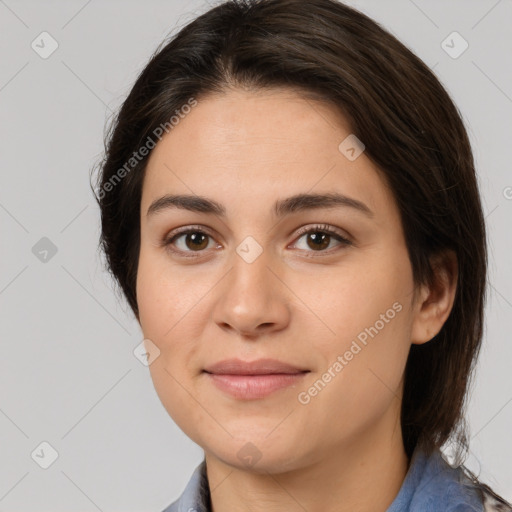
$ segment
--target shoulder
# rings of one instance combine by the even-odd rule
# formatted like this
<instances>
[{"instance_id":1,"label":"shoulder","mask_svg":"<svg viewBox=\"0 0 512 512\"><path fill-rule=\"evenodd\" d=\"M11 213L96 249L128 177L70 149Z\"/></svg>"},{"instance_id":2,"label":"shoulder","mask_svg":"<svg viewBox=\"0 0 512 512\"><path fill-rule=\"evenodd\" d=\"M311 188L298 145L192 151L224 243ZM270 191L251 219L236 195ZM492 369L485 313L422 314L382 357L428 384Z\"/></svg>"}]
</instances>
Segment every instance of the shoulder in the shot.
<instances>
[{"instance_id":1,"label":"shoulder","mask_svg":"<svg viewBox=\"0 0 512 512\"><path fill-rule=\"evenodd\" d=\"M209 504L210 500L210 496L208 482L206 474L206 464L204 458L203 461L196 467L181 496L161 512L211 512Z\"/></svg>"},{"instance_id":2,"label":"shoulder","mask_svg":"<svg viewBox=\"0 0 512 512\"><path fill-rule=\"evenodd\" d=\"M417 505L418 510L440 510L439 506L443 505L443 510L457 511L502 512L512 512L512 505L500 496L490 487L479 480L464 464L452 465L438 448L427 454L420 449L411 462L411 483L414 478L413 470L417 470L416 485L420 490L412 496L411 505Z\"/></svg>"},{"instance_id":3,"label":"shoulder","mask_svg":"<svg viewBox=\"0 0 512 512\"><path fill-rule=\"evenodd\" d=\"M466 486L474 488L479 495L483 508L483 512L512 512L512 504L510 503L496 492L493 488L481 481L477 475L476 475L463 464L459 467L462 469L461 478L465 483Z\"/></svg>"},{"instance_id":4,"label":"shoulder","mask_svg":"<svg viewBox=\"0 0 512 512\"><path fill-rule=\"evenodd\" d=\"M466 486L471 487L478 493L483 507L483 512L512 512L512 504L510 503L497 493L488 485L479 480L477 476L465 466L462 464L462 478L464 481Z\"/></svg>"},{"instance_id":5,"label":"shoulder","mask_svg":"<svg viewBox=\"0 0 512 512\"><path fill-rule=\"evenodd\" d=\"M512 512L512 507L510 506L498 496L489 488L486 486L482 486L481 490L483 497L483 502L484 512Z\"/></svg>"}]
</instances>

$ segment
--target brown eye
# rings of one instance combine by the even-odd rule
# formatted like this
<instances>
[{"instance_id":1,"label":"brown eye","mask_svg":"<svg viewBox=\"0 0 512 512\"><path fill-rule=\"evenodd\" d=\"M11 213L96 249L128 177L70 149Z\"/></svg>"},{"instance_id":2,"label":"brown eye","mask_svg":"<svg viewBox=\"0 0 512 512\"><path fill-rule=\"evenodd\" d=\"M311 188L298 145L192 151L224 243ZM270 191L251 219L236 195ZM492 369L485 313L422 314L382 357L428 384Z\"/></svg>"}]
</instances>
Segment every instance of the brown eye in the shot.
<instances>
[{"instance_id":1,"label":"brown eye","mask_svg":"<svg viewBox=\"0 0 512 512\"><path fill-rule=\"evenodd\" d=\"M206 248L208 244L208 235L200 232L185 233L185 242L186 246L192 250L200 250Z\"/></svg>"},{"instance_id":2,"label":"brown eye","mask_svg":"<svg viewBox=\"0 0 512 512\"><path fill-rule=\"evenodd\" d=\"M202 252L203 250L208 248L208 244L211 238L211 236L201 230L192 228L178 233L168 239L169 240L164 241L164 245L170 250L176 253L194 253Z\"/></svg>"},{"instance_id":3,"label":"brown eye","mask_svg":"<svg viewBox=\"0 0 512 512\"><path fill-rule=\"evenodd\" d=\"M321 232L317 231L315 232L310 232L307 236L307 243L309 247L315 250L321 250L326 248L329 246L331 235Z\"/></svg>"},{"instance_id":4,"label":"brown eye","mask_svg":"<svg viewBox=\"0 0 512 512\"><path fill-rule=\"evenodd\" d=\"M302 229L299 234L301 235L295 243L299 249L303 249L307 252L327 253L331 253L330 247L334 241L338 244L333 244L343 247L352 245L352 242L333 229L326 225L322 225L320 226L314 226L308 229ZM300 247L300 241L305 238L305 247Z\"/></svg>"},{"instance_id":5,"label":"brown eye","mask_svg":"<svg viewBox=\"0 0 512 512\"><path fill-rule=\"evenodd\" d=\"M298 248L307 253L322 253L331 254L335 250L352 245L352 242L333 229L326 225L318 225L300 231L300 235L294 245L298 245ZM174 254L185 257L201 256L201 252L205 253L209 246L210 241L214 242L213 237L198 227L190 227L177 233L162 241L162 245ZM300 247L300 241L305 238L305 247ZM341 246L336 249L336 245ZM211 248L215 246L215 242Z\"/></svg>"}]
</instances>

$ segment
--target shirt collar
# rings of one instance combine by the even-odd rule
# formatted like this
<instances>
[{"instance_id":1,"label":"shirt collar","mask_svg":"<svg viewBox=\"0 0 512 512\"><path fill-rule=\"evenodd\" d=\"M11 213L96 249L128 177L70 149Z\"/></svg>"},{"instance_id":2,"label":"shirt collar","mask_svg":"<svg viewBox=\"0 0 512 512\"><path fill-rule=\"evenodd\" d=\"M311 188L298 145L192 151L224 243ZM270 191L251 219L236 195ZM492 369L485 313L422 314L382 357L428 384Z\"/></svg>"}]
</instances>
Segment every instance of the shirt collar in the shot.
<instances>
[{"instance_id":1,"label":"shirt collar","mask_svg":"<svg viewBox=\"0 0 512 512\"><path fill-rule=\"evenodd\" d=\"M406 476L398 494L385 512L426 512L442 510L446 512L457 512L462 510L466 512L483 512L482 501L476 489L464 473L462 467L455 468L448 464L440 450L436 448L428 457L425 451L417 446L413 453Z\"/></svg>"}]
</instances>

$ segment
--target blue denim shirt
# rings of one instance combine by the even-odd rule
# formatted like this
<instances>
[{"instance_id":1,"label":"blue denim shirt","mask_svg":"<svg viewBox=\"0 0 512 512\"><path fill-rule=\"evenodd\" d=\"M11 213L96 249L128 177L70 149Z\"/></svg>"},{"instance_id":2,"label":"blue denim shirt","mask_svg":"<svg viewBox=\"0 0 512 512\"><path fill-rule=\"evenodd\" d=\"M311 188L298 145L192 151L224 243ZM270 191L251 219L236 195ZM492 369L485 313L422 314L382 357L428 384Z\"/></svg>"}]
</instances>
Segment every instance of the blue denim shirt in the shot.
<instances>
[{"instance_id":1,"label":"blue denim shirt","mask_svg":"<svg viewBox=\"0 0 512 512\"><path fill-rule=\"evenodd\" d=\"M478 492L463 473L462 468L454 468L445 461L439 450L435 451L428 457L421 450L415 449L405 479L396 497L385 512L484 512L484 507ZM210 505L210 497L206 473L205 459L195 470L180 498L167 507L163 512L211 512Z\"/></svg>"}]
</instances>

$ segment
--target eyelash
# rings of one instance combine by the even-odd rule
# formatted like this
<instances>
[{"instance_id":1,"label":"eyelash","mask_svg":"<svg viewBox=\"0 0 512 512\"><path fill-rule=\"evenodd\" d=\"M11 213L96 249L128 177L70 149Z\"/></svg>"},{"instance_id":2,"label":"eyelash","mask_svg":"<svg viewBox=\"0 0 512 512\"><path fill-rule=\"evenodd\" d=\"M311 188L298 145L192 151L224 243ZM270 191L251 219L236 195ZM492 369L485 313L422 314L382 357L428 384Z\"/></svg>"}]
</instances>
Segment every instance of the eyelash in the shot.
<instances>
[{"instance_id":1,"label":"eyelash","mask_svg":"<svg viewBox=\"0 0 512 512\"><path fill-rule=\"evenodd\" d=\"M172 246L175 241L181 236L191 233L198 233L206 235L213 238L202 226L191 226L173 233L164 239L161 245L171 252L180 256L192 258L200 257L200 253L205 252L205 250L197 251L185 251L174 249ZM307 234L316 233L328 234L341 243L340 246L350 246L354 244L342 235L335 229L325 224L320 224L307 228L301 228L297 234L298 239ZM305 252L322 253L326 253L329 255L333 252L333 248L329 249L316 251L311 250ZM191 253L191 255L187 255L187 253ZM310 257L317 257L315 256L307 256Z\"/></svg>"}]
</instances>

